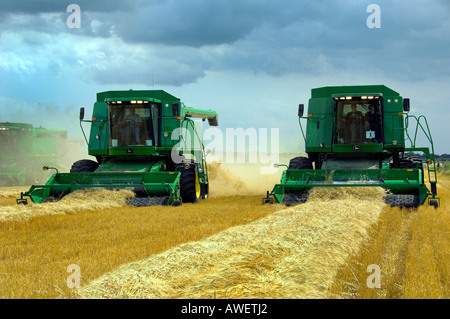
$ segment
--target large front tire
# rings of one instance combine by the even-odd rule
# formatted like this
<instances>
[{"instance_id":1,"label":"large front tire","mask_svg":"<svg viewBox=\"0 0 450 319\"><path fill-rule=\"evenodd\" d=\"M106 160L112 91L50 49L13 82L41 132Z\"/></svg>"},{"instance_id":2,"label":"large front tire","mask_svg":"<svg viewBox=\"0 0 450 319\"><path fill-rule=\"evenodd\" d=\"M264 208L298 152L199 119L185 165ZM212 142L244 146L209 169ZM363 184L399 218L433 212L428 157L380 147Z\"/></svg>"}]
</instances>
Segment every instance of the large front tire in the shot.
<instances>
[{"instance_id":1,"label":"large front tire","mask_svg":"<svg viewBox=\"0 0 450 319\"><path fill-rule=\"evenodd\" d=\"M98 168L99 164L96 162L92 160L87 159L83 159L83 160L76 161L72 166L70 170L70 173L88 173L93 172Z\"/></svg>"},{"instance_id":2,"label":"large front tire","mask_svg":"<svg viewBox=\"0 0 450 319\"><path fill-rule=\"evenodd\" d=\"M201 198L201 188L198 179L198 175L196 170L195 165L191 164L188 168L184 168L181 170L180 183L180 194L183 203L193 203L199 201Z\"/></svg>"},{"instance_id":3,"label":"large front tire","mask_svg":"<svg viewBox=\"0 0 450 319\"><path fill-rule=\"evenodd\" d=\"M310 159L306 157L296 157L290 160L288 168L289 170L294 169L313 169L312 163Z\"/></svg>"}]
</instances>

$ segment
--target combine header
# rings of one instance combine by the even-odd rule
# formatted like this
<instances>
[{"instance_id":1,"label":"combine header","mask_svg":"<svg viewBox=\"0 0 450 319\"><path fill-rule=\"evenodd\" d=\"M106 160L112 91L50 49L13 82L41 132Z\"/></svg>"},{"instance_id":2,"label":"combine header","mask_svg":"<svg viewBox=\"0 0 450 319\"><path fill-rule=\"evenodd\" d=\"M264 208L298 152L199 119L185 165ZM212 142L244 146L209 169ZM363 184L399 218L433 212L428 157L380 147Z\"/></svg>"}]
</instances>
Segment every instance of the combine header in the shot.
<instances>
[{"instance_id":1,"label":"combine header","mask_svg":"<svg viewBox=\"0 0 450 319\"><path fill-rule=\"evenodd\" d=\"M398 93L383 85L373 86L349 86L327 87L312 89L312 94L309 104L307 116L303 116L304 106L300 103L298 113L300 126L305 142L306 155L293 158L282 175L280 184L276 184L271 192L263 199L263 203L284 203L288 205L305 202L308 197L308 190L317 187L382 187L389 191L385 199L389 205L404 207L416 207L423 204L428 200L429 205L437 207L441 204L436 191L437 176L435 168L434 147L427 121L424 116L416 117L408 114L410 109L409 99L401 97ZM431 144L431 153L428 147L415 147L419 127ZM408 128L411 119L416 123L414 138L409 137ZM425 154L426 160L408 156L408 152L420 152ZM300 119L307 119L306 137L304 133ZM425 171L428 175L429 190L425 183ZM404 146L409 139L410 147Z\"/></svg>"},{"instance_id":2,"label":"combine header","mask_svg":"<svg viewBox=\"0 0 450 319\"><path fill-rule=\"evenodd\" d=\"M162 205L178 205L184 202L194 202L208 197L209 191L208 175L202 138L201 121L194 121L190 118L207 119L210 125L214 126L218 125L216 112L187 107L177 98L162 90L112 91L98 93L91 120L84 120L84 108L80 108L80 125L87 121L91 126L89 141L86 137L89 155L94 156L96 160L83 159L74 163L69 173L55 172L45 185L34 185L17 199L17 203L27 204L27 197L36 203L56 200L76 190L85 188L126 189L134 191L137 196L129 200L128 204L136 206ZM43 169L55 169L47 166Z\"/></svg>"}]
</instances>

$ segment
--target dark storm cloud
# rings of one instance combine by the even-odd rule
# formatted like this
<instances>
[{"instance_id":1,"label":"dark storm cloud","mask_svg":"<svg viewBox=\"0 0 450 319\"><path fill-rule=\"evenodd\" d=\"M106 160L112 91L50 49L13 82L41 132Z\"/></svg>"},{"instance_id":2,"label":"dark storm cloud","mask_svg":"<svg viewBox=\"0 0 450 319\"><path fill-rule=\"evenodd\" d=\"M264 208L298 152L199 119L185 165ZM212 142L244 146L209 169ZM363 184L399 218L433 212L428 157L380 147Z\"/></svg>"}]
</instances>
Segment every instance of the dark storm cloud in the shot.
<instances>
[{"instance_id":1,"label":"dark storm cloud","mask_svg":"<svg viewBox=\"0 0 450 319\"><path fill-rule=\"evenodd\" d=\"M16 30L32 30L38 32L48 33L67 32L76 32L81 35L98 36L110 36L110 23L107 27L103 22L93 31L92 22L97 14L101 14L110 15L117 11L123 13L134 10L139 1L123 0L24 0L0 0L0 34L5 31L13 29ZM66 12L69 4L75 4L79 6L81 11L81 19L83 23L83 27L79 29L67 29L66 20L73 11ZM106 17L106 21L110 20Z\"/></svg>"},{"instance_id":2,"label":"dark storm cloud","mask_svg":"<svg viewBox=\"0 0 450 319\"><path fill-rule=\"evenodd\" d=\"M313 1L213 0L103 1L49 0L9 1L1 0L0 11L4 18L0 22L0 37L3 32L31 31L42 34L54 34L58 33L83 36L85 41L97 41L96 38L110 39L111 48L100 49L100 57L106 51L105 58L88 63L96 67L84 71L98 82L117 83L133 81L149 85L148 72L163 74L172 74L174 86L192 82L203 76L207 70L236 70L266 73L277 77L289 73L326 74L331 71L350 70L361 72L379 71L393 77L417 79L450 74L448 35L450 31L450 24L447 18L449 6L447 0L433 2L421 0L395 2L384 0L376 1L381 9L381 29L369 29L365 23L369 14L365 8L374 1ZM82 16L82 27L78 29L68 29L65 22L69 14L64 10L71 2L80 5ZM39 45L39 41L25 35L23 43ZM141 54L135 54L132 59L128 58L134 47L141 50ZM170 75L164 76L157 78L171 84ZM36 39L46 39L37 34ZM126 70L121 70L126 65Z\"/></svg>"},{"instance_id":3,"label":"dark storm cloud","mask_svg":"<svg viewBox=\"0 0 450 319\"><path fill-rule=\"evenodd\" d=\"M205 45L214 45L233 42L244 37L255 28L259 26L270 17L270 12L264 2L260 4L252 1L215 1L193 0L191 1L168 1L146 6L139 9L141 14L134 16L129 16L130 19L122 19L115 22L116 32L126 41L143 43L161 43L171 45L181 45L197 47Z\"/></svg>"},{"instance_id":4,"label":"dark storm cloud","mask_svg":"<svg viewBox=\"0 0 450 319\"><path fill-rule=\"evenodd\" d=\"M295 13L296 18L283 24L275 24L280 20L273 20L256 29L246 38L236 42L233 46L219 62L224 69L232 65L258 72L265 72L272 75L280 75L291 73L325 74L342 70L357 72L383 72L387 77L414 80L421 80L437 76L450 75L450 49L448 37L450 30L447 14L438 3L422 1L397 2L379 1L381 9L381 29L369 29L366 24L366 20L370 13L365 12L368 4L358 1L339 5L322 2L305 13Z\"/></svg>"},{"instance_id":5,"label":"dark storm cloud","mask_svg":"<svg viewBox=\"0 0 450 319\"><path fill-rule=\"evenodd\" d=\"M74 3L79 6L83 15L83 28L90 28L93 20L99 21L105 29L114 29L114 34L127 42L138 43L157 43L169 45L180 45L196 47L232 43L247 36L255 29L268 24L275 28L283 27L292 23L300 18L305 21L321 17L325 19L331 19L337 5L331 1L322 1L318 3L306 1L293 1L283 0L275 1L253 0L196 0L184 1L180 0L130 1L116 0L118 1L58 0L21 1L3 0L0 4L0 12L4 15L36 15L53 13L60 15L62 19L67 16L66 9L69 4ZM29 27L34 27L39 25L30 20Z\"/></svg>"},{"instance_id":6,"label":"dark storm cloud","mask_svg":"<svg viewBox=\"0 0 450 319\"><path fill-rule=\"evenodd\" d=\"M76 4L85 10L92 12L107 12L119 10L128 10L134 7L139 1L115 0L18 0L2 0L0 3L0 12L5 13L17 14L18 13L28 14L51 13L56 13L67 10L65 9L71 4Z\"/></svg>"},{"instance_id":7,"label":"dark storm cloud","mask_svg":"<svg viewBox=\"0 0 450 319\"><path fill-rule=\"evenodd\" d=\"M246 0L210 1L204 0L182 1L169 0L149 3L141 3L125 14L117 12L111 15L100 13L106 30L108 23L116 36L129 44L160 44L173 47L182 56L186 54L182 47L199 48L206 51L221 45L225 48L213 58L212 68L248 70L276 75L281 75L292 72L323 73L331 66L337 69L383 70L397 77L414 77L419 71L421 76L432 77L437 66L441 75L450 73L448 36L447 10L443 9L444 2L414 1L377 1L381 9L382 28L370 30L365 23L369 15L365 8L373 1L256 1ZM203 60L196 60L200 65ZM197 58L203 58L194 53Z\"/></svg>"},{"instance_id":8,"label":"dark storm cloud","mask_svg":"<svg viewBox=\"0 0 450 319\"><path fill-rule=\"evenodd\" d=\"M281 0L277 1L245 0L219 0L213 1L205 0L179 1L170 0L139 6L135 9L137 14L126 15L114 21L117 34L125 41L140 43L160 43L170 45L181 45L195 47L223 44L230 44L247 37L255 30L267 24L276 29L282 28L291 24L300 19L310 21L313 17L332 18L334 4L327 5L328 1L314 2Z\"/></svg>"}]
</instances>

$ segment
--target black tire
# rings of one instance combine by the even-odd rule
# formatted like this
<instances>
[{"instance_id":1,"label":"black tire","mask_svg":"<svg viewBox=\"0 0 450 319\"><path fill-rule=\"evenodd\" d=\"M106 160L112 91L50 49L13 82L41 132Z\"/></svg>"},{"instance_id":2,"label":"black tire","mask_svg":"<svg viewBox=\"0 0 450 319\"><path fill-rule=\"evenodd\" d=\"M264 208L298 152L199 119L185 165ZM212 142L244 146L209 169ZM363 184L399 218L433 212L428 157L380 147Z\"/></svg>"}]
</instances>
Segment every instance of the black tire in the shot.
<instances>
[{"instance_id":1,"label":"black tire","mask_svg":"<svg viewBox=\"0 0 450 319\"><path fill-rule=\"evenodd\" d=\"M288 169L313 169L312 163L310 159L306 157L296 157L292 159L291 159L289 163Z\"/></svg>"},{"instance_id":2,"label":"black tire","mask_svg":"<svg viewBox=\"0 0 450 319\"><path fill-rule=\"evenodd\" d=\"M288 193L284 194L282 202L284 204L287 206L290 206L299 204L304 203L308 200L308 196L309 194L305 192L306 193Z\"/></svg>"},{"instance_id":3,"label":"black tire","mask_svg":"<svg viewBox=\"0 0 450 319\"><path fill-rule=\"evenodd\" d=\"M92 160L87 159L83 159L83 160L76 161L72 166L70 170L71 173L88 173L93 172L98 168L99 164L96 162Z\"/></svg>"},{"instance_id":4,"label":"black tire","mask_svg":"<svg viewBox=\"0 0 450 319\"><path fill-rule=\"evenodd\" d=\"M412 208L420 206L419 195L415 194L390 194L385 197L385 202L390 205L396 207L401 207Z\"/></svg>"},{"instance_id":5,"label":"black tire","mask_svg":"<svg viewBox=\"0 0 450 319\"><path fill-rule=\"evenodd\" d=\"M52 196L50 197L44 198L41 203L49 203L58 202L62 197L63 196L57 197Z\"/></svg>"},{"instance_id":6,"label":"black tire","mask_svg":"<svg viewBox=\"0 0 450 319\"><path fill-rule=\"evenodd\" d=\"M307 201L308 197L308 193L306 192L294 193L289 193L289 192L284 194L282 202L287 206L295 205L297 204L304 203ZM288 169L290 170L307 169L313 169L312 163L310 159L306 157L296 157L292 159L291 159L289 163Z\"/></svg>"},{"instance_id":7,"label":"black tire","mask_svg":"<svg viewBox=\"0 0 450 319\"><path fill-rule=\"evenodd\" d=\"M164 196L165 197L161 196L162 197L137 197L129 198L126 202L127 205L131 206L142 207L153 206L157 206L161 205L166 206L168 202L169 198Z\"/></svg>"},{"instance_id":8,"label":"black tire","mask_svg":"<svg viewBox=\"0 0 450 319\"><path fill-rule=\"evenodd\" d=\"M192 203L196 202L201 199L199 185L198 183L197 172L194 164L190 164L189 168L181 168L180 185L180 194L183 203Z\"/></svg>"}]
</instances>

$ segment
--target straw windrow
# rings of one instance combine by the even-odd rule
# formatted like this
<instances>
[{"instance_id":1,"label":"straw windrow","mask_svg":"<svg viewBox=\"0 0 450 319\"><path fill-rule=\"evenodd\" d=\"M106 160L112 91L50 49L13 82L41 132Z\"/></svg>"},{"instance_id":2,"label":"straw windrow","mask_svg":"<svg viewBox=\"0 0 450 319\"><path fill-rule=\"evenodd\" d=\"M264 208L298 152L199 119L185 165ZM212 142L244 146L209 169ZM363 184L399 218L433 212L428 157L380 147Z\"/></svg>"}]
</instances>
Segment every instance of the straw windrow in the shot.
<instances>
[{"instance_id":1,"label":"straw windrow","mask_svg":"<svg viewBox=\"0 0 450 319\"><path fill-rule=\"evenodd\" d=\"M7 221L21 221L40 216L67 214L90 210L95 210L125 206L127 198L135 196L133 192L129 190L119 190L117 191L101 189L86 189L72 192L59 201L40 204L35 204L31 203L27 205L0 206L0 222Z\"/></svg>"},{"instance_id":2,"label":"straw windrow","mask_svg":"<svg viewBox=\"0 0 450 319\"><path fill-rule=\"evenodd\" d=\"M321 189L313 190L307 203L277 212L250 224L234 227L214 235L202 241L192 242L175 247L145 260L121 266L115 271L104 275L78 291L80 298L323 298L332 282L339 266L345 263L348 256L356 252L367 235L368 227L376 221L384 205L382 189L354 188L350 189Z\"/></svg>"}]
</instances>

